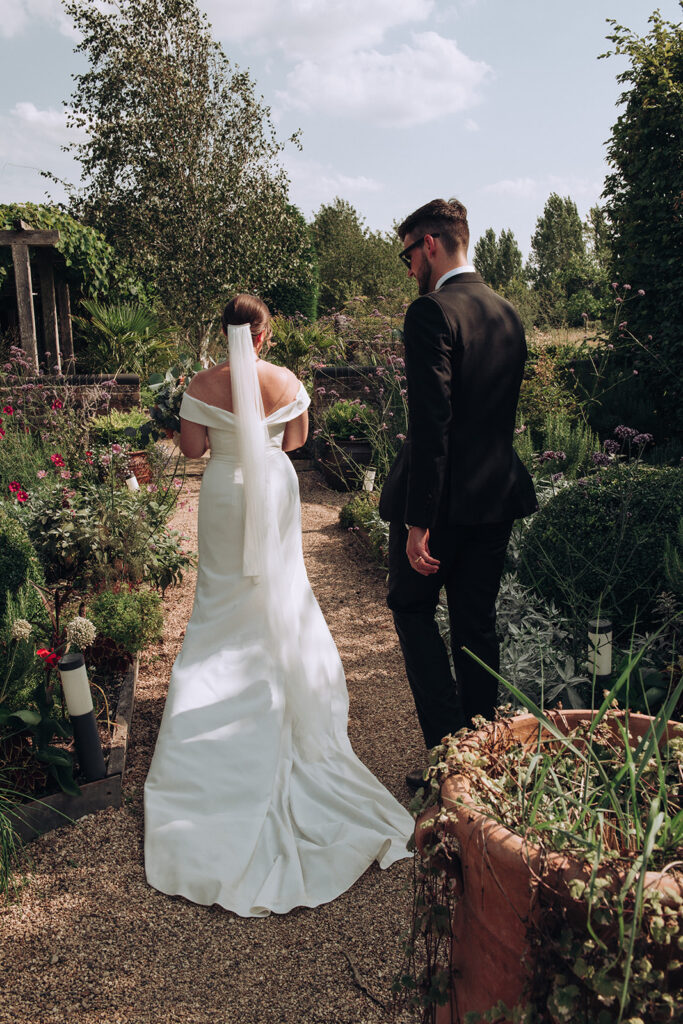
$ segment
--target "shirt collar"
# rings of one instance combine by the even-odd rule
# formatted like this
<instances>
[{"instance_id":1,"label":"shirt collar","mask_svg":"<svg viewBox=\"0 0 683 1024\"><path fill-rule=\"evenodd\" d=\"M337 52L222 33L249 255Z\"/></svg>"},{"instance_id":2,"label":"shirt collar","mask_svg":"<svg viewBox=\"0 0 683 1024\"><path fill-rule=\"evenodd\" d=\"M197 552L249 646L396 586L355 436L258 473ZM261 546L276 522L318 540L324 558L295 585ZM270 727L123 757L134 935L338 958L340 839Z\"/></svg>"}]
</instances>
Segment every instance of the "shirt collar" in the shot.
<instances>
[{"instance_id":1,"label":"shirt collar","mask_svg":"<svg viewBox=\"0 0 683 1024\"><path fill-rule=\"evenodd\" d=\"M448 271L440 277L435 286L434 291L439 290L444 283L450 278L463 273L476 273L476 268L472 265L468 264L466 265L457 267Z\"/></svg>"}]
</instances>

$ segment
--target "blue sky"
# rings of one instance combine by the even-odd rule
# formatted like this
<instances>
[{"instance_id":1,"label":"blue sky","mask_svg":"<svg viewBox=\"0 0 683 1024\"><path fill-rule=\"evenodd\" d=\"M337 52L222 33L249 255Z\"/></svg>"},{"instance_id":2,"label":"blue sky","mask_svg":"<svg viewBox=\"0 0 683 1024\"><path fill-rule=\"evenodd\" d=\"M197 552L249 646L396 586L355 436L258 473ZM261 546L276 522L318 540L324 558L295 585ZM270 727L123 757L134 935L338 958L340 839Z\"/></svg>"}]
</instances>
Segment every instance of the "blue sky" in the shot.
<instances>
[{"instance_id":1,"label":"blue sky","mask_svg":"<svg viewBox=\"0 0 683 1024\"><path fill-rule=\"evenodd\" d=\"M576 0L572 5L551 0L247 0L200 0L218 38L231 61L250 70L259 92L270 105L281 139L301 129L302 153L289 145L284 156L293 200L308 217L338 194L352 203L371 228L385 230L428 199L456 195L468 206L473 241L489 227L512 228L525 255L538 217L551 191L574 198L582 215L599 199L606 170L604 145L617 115L618 72L626 66L623 58L596 59L607 48L608 17L642 34L653 7L641 0ZM83 68L72 29L57 0L0 0L0 202L43 201L47 188L57 200L63 194L39 175L42 168L74 181L79 169L59 150L66 137L62 104L71 94L71 75ZM667 20L680 21L679 0L661 0L659 10Z\"/></svg>"}]
</instances>

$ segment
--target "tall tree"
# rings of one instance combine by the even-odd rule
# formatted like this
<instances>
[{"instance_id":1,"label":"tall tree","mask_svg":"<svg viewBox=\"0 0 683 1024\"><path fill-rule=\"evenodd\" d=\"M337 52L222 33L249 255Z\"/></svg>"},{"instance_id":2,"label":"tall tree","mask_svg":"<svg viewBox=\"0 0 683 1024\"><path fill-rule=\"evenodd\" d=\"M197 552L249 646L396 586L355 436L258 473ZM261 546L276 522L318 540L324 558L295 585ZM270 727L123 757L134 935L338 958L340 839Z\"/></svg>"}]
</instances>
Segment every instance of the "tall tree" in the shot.
<instances>
[{"instance_id":1,"label":"tall tree","mask_svg":"<svg viewBox=\"0 0 683 1024\"><path fill-rule=\"evenodd\" d=\"M322 205L314 217L311 228L320 273L320 306L323 311L339 310L350 298L361 295L371 297L398 293L412 298L412 289L398 256L402 246L396 235L370 231L353 206L347 201L338 197L331 203Z\"/></svg>"},{"instance_id":2,"label":"tall tree","mask_svg":"<svg viewBox=\"0 0 683 1024\"><path fill-rule=\"evenodd\" d=\"M542 215L537 219L536 228L531 240L530 270L532 279L539 290L551 289L570 258L577 255L583 255L585 251L583 239L582 223L575 202L569 197L562 198L556 193L552 193L546 201Z\"/></svg>"},{"instance_id":3,"label":"tall tree","mask_svg":"<svg viewBox=\"0 0 683 1024\"><path fill-rule=\"evenodd\" d=\"M238 288L270 294L277 285L314 277L308 236L300 217L287 202L288 180L276 161L282 147L275 137L268 110L257 100L249 74L233 68L211 36L208 23L193 0L66 0L65 7L82 39L77 48L89 59L89 69L76 77L70 117L71 126L85 132L85 139L72 147L82 165L81 188L71 190L71 207L85 222L98 228L141 276L154 281L164 305L191 335L200 350L222 302Z\"/></svg>"},{"instance_id":4,"label":"tall tree","mask_svg":"<svg viewBox=\"0 0 683 1024\"><path fill-rule=\"evenodd\" d=\"M531 240L531 251L527 269L528 275L538 296L541 319L547 323L554 324L568 321L572 323L581 322L580 312L575 309L575 304L569 301L575 293L583 288L578 284L590 273L587 265L582 223L575 202L569 197L562 197L553 192L546 201L542 215L537 219L536 228Z\"/></svg>"},{"instance_id":5,"label":"tall tree","mask_svg":"<svg viewBox=\"0 0 683 1024\"><path fill-rule=\"evenodd\" d=\"M515 238L514 233L510 230L502 230L497 238L493 228L489 228L476 244L474 250L474 265L484 279L492 288L501 291L513 281L523 278L522 255Z\"/></svg>"},{"instance_id":6,"label":"tall tree","mask_svg":"<svg viewBox=\"0 0 683 1024\"><path fill-rule=\"evenodd\" d=\"M498 276L498 242L494 228L489 227L476 243L474 247L473 264L486 283L495 289Z\"/></svg>"},{"instance_id":7,"label":"tall tree","mask_svg":"<svg viewBox=\"0 0 683 1024\"><path fill-rule=\"evenodd\" d=\"M615 48L602 56L617 54L628 58L628 67L616 77L627 86L618 100L623 109L612 129L607 151L612 173L607 177L603 194L613 229L613 277L622 284L630 284L633 295L642 290L646 293L628 304L628 327L651 352L651 357L643 359L639 369L663 422L680 436L683 431L683 408L679 397L683 372L683 141L683 24L666 22L657 11L649 18L650 31L641 38L612 20L613 32L608 38Z\"/></svg>"}]
</instances>

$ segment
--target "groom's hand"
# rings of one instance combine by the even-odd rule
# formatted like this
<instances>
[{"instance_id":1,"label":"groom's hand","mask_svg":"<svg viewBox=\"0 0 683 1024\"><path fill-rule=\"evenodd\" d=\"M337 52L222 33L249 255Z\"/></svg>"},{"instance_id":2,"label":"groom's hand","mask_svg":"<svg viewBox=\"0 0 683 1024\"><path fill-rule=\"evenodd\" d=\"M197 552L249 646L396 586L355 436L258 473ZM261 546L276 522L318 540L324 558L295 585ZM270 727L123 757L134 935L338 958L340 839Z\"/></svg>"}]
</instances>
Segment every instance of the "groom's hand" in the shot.
<instances>
[{"instance_id":1,"label":"groom's hand","mask_svg":"<svg viewBox=\"0 0 683 1024\"><path fill-rule=\"evenodd\" d=\"M409 563L414 570L422 575L428 576L438 571L441 562L431 556L428 545L429 537L429 529L415 526L411 526L408 532L406 551Z\"/></svg>"}]
</instances>

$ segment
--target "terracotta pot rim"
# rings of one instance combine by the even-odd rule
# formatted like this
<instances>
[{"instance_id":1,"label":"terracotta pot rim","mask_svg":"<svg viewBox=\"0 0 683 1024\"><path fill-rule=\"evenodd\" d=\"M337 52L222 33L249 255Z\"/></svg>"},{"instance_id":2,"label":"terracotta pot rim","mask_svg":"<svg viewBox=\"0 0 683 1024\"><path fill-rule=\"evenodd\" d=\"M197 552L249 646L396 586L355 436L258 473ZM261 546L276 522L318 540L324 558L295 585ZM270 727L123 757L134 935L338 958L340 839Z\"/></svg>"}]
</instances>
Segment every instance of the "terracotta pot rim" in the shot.
<instances>
[{"instance_id":1,"label":"terracotta pot rim","mask_svg":"<svg viewBox=\"0 0 683 1024\"><path fill-rule=\"evenodd\" d=\"M581 857L554 851L544 851L539 844L528 839L495 820L480 807L470 794L470 780L463 775L455 774L445 779L440 790L442 805L451 813L443 827L463 844L476 836L483 845L491 842L504 847L508 856L521 857L532 872L544 865L543 873L566 883L574 879L588 877L591 868ZM469 734L461 741L464 749L477 749L483 740L499 731L510 733L513 725L518 731L528 726L534 733L538 728L538 721L533 714L523 713L504 720L489 723L485 728ZM656 887L683 896L683 880L677 880L664 869L646 872L645 883L648 888ZM421 852L431 828L427 823L435 818L439 809L432 805L417 818L415 833L417 848ZM545 715L552 720L564 719L573 725L596 715L591 709L568 711L548 711ZM643 724L653 720L651 715L628 713L629 720ZM674 734L683 734L683 723L672 722ZM618 712L618 718L625 718L628 712Z\"/></svg>"}]
</instances>

